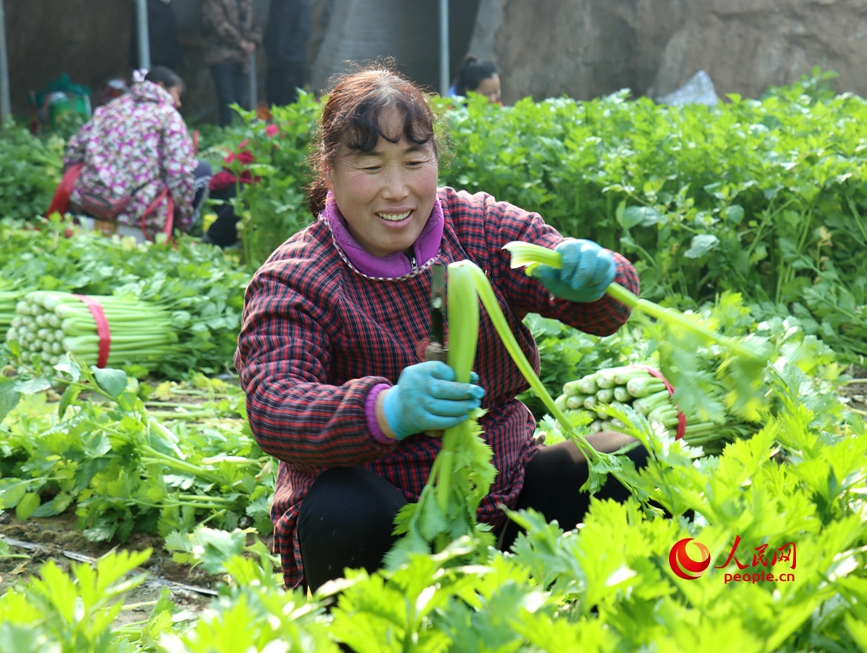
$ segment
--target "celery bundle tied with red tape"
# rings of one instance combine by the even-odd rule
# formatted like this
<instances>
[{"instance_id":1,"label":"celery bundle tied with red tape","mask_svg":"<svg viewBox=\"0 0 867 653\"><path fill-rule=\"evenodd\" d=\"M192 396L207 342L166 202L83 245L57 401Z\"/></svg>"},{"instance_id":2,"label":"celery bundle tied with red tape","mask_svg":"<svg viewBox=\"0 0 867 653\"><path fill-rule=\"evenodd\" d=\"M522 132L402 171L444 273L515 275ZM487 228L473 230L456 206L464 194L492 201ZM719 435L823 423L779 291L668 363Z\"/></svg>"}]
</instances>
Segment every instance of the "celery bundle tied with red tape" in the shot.
<instances>
[{"instance_id":1,"label":"celery bundle tied with red tape","mask_svg":"<svg viewBox=\"0 0 867 653\"><path fill-rule=\"evenodd\" d=\"M764 371L770 356L766 341L751 335L744 338L727 337L704 325L692 317L640 298L617 283L612 283L606 290L607 295L627 306L656 319L665 327L665 344L669 354L679 352L684 355L673 356L665 355L662 371L678 390L675 396L676 402L686 409L692 409L704 419L710 416L703 406L698 391L701 372L686 353L711 342L721 346L725 355L718 369L717 378L725 377L728 390L725 398L727 409L740 418L749 421L758 421L760 409L767 405L767 396L763 385ZM525 272L529 277L537 265L544 264L558 269L562 266L561 253L531 243L513 242L503 246L512 255L512 268L525 267ZM679 364L671 363L677 357Z\"/></svg>"},{"instance_id":2,"label":"celery bundle tied with red tape","mask_svg":"<svg viewBox=\"0 0 867 653\"><path fill-rule=\"evenodd\" d=\"M580 421L589 421L588 429L592 432L623 429L624 425L618 418L610 418L604 406L617 408L630 407L653 423L661 424L674 433L679 425L679 411L664 381L651 373L649 365L636 364L598 370L579 379L565 383L562 394L556 398L555 403L571 417L578 417ZM753 433L757 427L738 421L728 421L720 424L706 421L693 412L685 412L685 422L684 439L692 445L700 445L706 453L719 453L725 444Z\"/></svg>"},{"instance_id":3,"label":"celery bundle tied with red tape","mask_svg":"<svg viewBox=\"0 0 867 653\"><path fill-rule=\"evenodd\" d=\"M86 304L73 294L49 291L37 291L26 294L17 304L15 316L6 335L6 341L16 341L20 348L22 361L29 363L38 355L48 364L56 364L64 353L72 353L88 366L99 363L100 337L95 318ZM116 367L131 364L152 368L164 358L178 351L178 336L172 324L171 313L155 305L133 299L110 296L90 297L101 307L109 327L110 336L109 351L105 365Z\"/></svg>"}]
</instances>

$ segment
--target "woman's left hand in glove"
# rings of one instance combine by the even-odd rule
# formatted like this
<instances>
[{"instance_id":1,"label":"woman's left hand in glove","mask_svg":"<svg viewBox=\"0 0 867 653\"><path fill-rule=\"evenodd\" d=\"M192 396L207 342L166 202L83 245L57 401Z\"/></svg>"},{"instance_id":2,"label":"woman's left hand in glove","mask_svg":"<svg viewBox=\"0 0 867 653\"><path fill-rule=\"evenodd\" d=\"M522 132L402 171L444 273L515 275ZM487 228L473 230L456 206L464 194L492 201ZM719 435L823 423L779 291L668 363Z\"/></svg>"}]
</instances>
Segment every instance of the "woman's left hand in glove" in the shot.
<instances>
[{"instance_id":1,"label":"woman's left hand in glove","mask_svg":"<svg viewBox=\"0 0 867 653\"><path fill-rule=\"evenodd\" d=\"M547 265L538 265L532 275L538 279L547 290L556 297L574 302L592 302L598 300L615 278L617 265L611 252L592 241L568 239L560 243L555 249L562 257L562 267L557 269Z\"/></svg>"}]
</instances>

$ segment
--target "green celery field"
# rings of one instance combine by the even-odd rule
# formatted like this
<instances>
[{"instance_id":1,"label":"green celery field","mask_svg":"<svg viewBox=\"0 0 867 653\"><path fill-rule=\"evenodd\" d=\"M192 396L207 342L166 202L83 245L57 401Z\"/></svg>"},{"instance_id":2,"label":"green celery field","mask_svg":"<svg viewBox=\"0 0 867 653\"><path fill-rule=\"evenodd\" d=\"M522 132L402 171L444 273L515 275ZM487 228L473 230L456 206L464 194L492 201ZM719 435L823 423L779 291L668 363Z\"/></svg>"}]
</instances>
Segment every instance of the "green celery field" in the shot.
<instances>
[{"instance_id":1,"label":"green celery field","mask_svg":"<svg viewBox=\"0 0 867 653\"><path fill-rule=\"evenodd\" d=\"M435 99L445 146L439 182L535 210L565 235L590 238L629 257L640 273L641 297L628 323L611 337L595 337L532 314L525 321L540 347L541 373L521 396L537 420L536 437L548 444L612 428L636 437L650 452L649 464L638 472L626 456L591 453L590 493L610 475L632 490L627 503L594 501L585 522L569 532L531 512L509 513L524 529L510 553L498 552L474 511L493 479L491 452L474 420L451 430L421 500L397 517L400 540L377 573L354 570L312 594L284 589L269 516L278 463L257 447L232 362L247 282L275 247L312 221L306 207L306 157L321 105L310 95L274 112L276 132L246 113L240 126L205 133L203 155L217 165L228 152L250 149L256 183L239 188L241 248L223 251L182 235L173 246L82 232L64 217L39 218L59 175L60 140L38 141L22 132L0 144L0 173L5 179L0 197L0 631L2 653L339 653L691 652L758 653L867 653L867 100L828 92L819 74L755 99L732 97L718 107L666 107L619 94L582 103L564 97L500 108L478 98L458 107ZM109 365L97 368L98 350L70 293L103 297L121 321L150 320L139 342L130 326ZM464 261L448 272L469 299L461 303L492 311L484 274ZM460 345L475 352L472 315Z\"/></svg>"}]
</instances>

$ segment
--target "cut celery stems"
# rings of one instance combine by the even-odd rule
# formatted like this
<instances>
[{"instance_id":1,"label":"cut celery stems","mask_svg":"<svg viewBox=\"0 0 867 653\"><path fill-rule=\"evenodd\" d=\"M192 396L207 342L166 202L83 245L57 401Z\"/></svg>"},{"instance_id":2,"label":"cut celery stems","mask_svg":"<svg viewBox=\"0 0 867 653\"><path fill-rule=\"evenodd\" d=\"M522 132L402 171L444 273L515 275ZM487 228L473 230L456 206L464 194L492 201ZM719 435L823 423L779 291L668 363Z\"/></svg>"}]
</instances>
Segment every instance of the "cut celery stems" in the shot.
<instances>
[{"instance_id":1,"label":"cut celery stems","mask_svg":"<svg viewBox=\"0 0 867 653\"><path fill-rule=\"evenodd\" d=\"M605 291L607 295L633 309L672 325L676 325L691 331L726 347L740 355L758 359L768 358L762 352L754 351L746 347L739 341L722 335L691 320L681 313L672 309L664 308L654 303L640 298L619 284L612 282ZM562 265L562 258L559 252L531 243L513 242L502 247L512 254L512 268L525 267L525 273L532 277L532 270L538 265L543 264L559 269Z\"/></svg>"}]
</instances>

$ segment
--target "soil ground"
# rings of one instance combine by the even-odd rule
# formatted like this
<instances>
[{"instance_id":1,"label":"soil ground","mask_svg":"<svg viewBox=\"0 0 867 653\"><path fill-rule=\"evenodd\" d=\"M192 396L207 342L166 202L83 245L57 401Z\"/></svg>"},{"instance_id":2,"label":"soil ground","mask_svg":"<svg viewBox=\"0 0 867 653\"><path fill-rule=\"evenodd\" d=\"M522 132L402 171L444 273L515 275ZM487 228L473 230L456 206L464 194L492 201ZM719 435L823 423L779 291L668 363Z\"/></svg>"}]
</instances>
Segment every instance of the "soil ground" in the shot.
<instances>
[{"instance_id":1,"label":"soil ground","mask_svg":"<svg viewBox=\"0 0 867 653\"><path fill-rule=\"evenodd\" d=\"M845 400L850 408L860 411L865 414L865 418L867 418L867 369L856 366L851 366L846 372L858 382L851 382L839 390L839 395Z\"/></svg>"},{"instance_id":2,"label":"soil ground","mask_svg":"<svg viewBox=\"0 0 867 653\"><path fill-rule=\"evenodd\" d=\"M126 605L143 604L122 612L116 621L117 626L146 620L150 615L153 605L163 591L168 590L172 601L182 611L199 612L209 604L220 578L206 573L200 568L176 563L165 549L165 540L157 535L134 533L124 542L92 542L87 540L78 526L73 507L65 513L54 517L21 521L15 518L14 511L0 511L0 538L7 541L11 555L27 557L0 557L0 595L4 594L9 588L25 582L33 575L38 575L42 566L52 559L63 571L69 571L72 565L97 559L115 549L134 551L152 550L151 556L138 570L147 574L147 581L125 596ZM187 384L174 384L164 397L148 399L148 410L167 423L175 409L171 402L180 400L188 408L209 403L210 397L193 395L183 392ZM60 395L49 389L48 400L51 404L60 400ZM102 401L101 396L84 393L82 400ZM224 379L230 385L238 385L235 378ZM148 379L149 383L155 386L160 382ZM224 414L219 420L226 424L227 418ZM205 424L210 420L206 417L198 422ZM270 548L270 536L264 543Z\"/></svg>"},{"instance_id":3,"label":"soil ground","mask_svg":"<svg viewBox=\"0 0 867 653\"><path fill-rule=\"evenodd\" d=\"M200 569L175 563L164 547L164 540L160 536L133 533L125 543L95 543L87 540L77 526L77 517L72 513L49 518L20 521L7 512L0 515L0 535L10 543L10 553L27 555L27 558L0 558L0 596L11 587L26 581L31 575L37 575L42 566L52 559L64 572L79 562L98 558L115 549L134 551L152 549L151 557L142 565L141 571L147 573L148 580L125 597L126 604L145 604L122 612L117 621L117 626L148 619L153 605L148 603L156 601L164 590L170 590L172 600L179 609L196 613L206 607L215 591L218 578L207 574Z\"/></svg>"}]
</instances>

